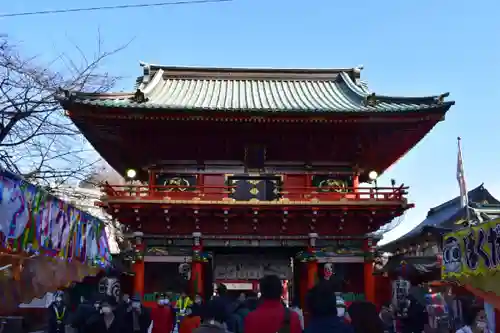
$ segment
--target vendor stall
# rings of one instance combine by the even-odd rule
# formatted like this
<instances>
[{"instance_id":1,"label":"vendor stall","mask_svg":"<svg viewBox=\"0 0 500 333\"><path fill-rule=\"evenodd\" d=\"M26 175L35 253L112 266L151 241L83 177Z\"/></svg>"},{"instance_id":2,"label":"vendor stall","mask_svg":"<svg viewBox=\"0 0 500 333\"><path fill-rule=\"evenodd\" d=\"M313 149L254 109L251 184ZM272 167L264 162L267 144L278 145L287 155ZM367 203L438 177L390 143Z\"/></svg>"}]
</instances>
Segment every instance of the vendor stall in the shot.
<instances>
[{"instance_id":1,"label":"vendor stall","mask_svg":"<svg viewBox=\"0 0 500 333\"><path fill-rule=\"evenodd\" d=\"M477 297L483 300L485 304L485 311L490 307L494 308L489 316L489 320L492 321L491 326L499 327L498 323L500 306L500 218L487 221L456 231L444 235L443 240L443 257L442 274L443 280L454 281L458 283ZM492 323L496 321L496 325Z\"/></svg>"},{"instance_id":2,"label":"vendor stall","mask_svg":"<svg viewBox=\"0 0 500 333\"><path fill-rule=\"evenodd\" d=\"M442 273L443 279L447 280L456 281L472 292L500 310L500 218L446 234L443 240L443 258Z\"/></svg>"},{"instance_id":3,"label":"vendor stall","mask_svg":"<svg viewBox=\"0 0 500 333\"><path fill-rule=\"evenodd\" d=\"M42 189L27 182L12 173L0 169L0 290L5 291L0 294L0 313L7 313L22 303L28 302L35 297L42 297L46 292L69 286L73 281L80 281L86 276L94 275L109 265L111 259L108 242L103 222L98 219L51 195Z\"/></svg>"}]
</instances>

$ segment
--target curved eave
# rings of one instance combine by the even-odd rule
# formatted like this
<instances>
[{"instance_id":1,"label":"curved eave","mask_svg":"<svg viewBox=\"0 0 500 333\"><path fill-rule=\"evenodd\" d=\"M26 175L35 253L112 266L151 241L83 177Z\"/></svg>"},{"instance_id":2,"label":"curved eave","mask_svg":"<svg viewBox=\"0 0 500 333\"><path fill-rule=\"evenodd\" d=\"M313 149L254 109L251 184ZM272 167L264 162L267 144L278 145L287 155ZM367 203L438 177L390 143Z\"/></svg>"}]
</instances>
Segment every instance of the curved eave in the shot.
<instances>
[{"instance_id":1,"label":"curved eave","mask_svg":"<svg viewBox=\"0 0 500 333\"><path fill-rule=\"evenodd\" d=\"M299 115L341 113L368 113L421 112L440 109L445 112L455 103L440 101L439 96L423 97L398 97L376 96L376 102L371 107L367 101L371 95L365 85L355 83L347 73L341 72L332 80L256 80L220 80L211 78L191 79L165 78L164 70L160 69L152 77L138 87L144 94L146 101L141 103L135 102L133 93L110 94L96 94L68 92L60 98L61 104L67 109L73 105L92 106L110 108L152 110L168 112L177 111L194 113L215 112L262 114L270 116L288 113Z\"/></svg>"}]
</instances>

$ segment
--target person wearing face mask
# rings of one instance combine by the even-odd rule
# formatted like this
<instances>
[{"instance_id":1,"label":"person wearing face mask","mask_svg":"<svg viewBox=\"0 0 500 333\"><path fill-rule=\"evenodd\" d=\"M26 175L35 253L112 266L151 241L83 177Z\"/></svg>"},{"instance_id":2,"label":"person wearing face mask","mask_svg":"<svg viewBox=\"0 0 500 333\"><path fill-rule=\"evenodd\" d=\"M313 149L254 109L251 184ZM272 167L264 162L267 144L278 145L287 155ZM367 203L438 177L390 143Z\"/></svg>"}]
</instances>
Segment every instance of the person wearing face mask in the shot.
<instances>
[{"instance_id":1,"label":"person wearing face mask","mask_svg":"<svg viewBox=\"0 0 500 333\"><path fill-rule=\"evenodd\" d=\"M63 301L63 295L61 291L56 294L55 300L48 309L49 310L49 314L48 333L64 333L66 324L67 324L68 314L69 311Z\"/></svg>"},{"instance_id":2,"label":"person wearing face mask","mask_svg":"<svg viewBox=\"0 0 500 333\"><path fill-rule=\"evenodd\" d=\"M111 296L108 296L100 303L99 312L95 314L89 318L86 324L86 329L85 333L120 333L125 329L124 324L117 314L116 309L118 305L115 297Z\"/></svg>"},{"instance_id":3,"label":"person wearing face mask","mask_svg":"<svg viewBox=\"0 0 500 333\"><path fill-rule=\"evenodd\" d=\"M186 311L193 303L192 299L189 297L187 292L186 291L182 291L180 295L175 304L176 316L177 317L176 322L177 327L179 327L180 323L184 317L186 313Z\"/></svg>"},{"instance_id":4,"label":"person wearing face mask","mask_svg":"<svg viewBox=\"0 0 500 333\"><path fill-rule=\"evenodd\" d=\"M131 306L129 311L127 311L124 317L126 324L127 332L134 333L150 333L152 330L152 325L151 314L148 308L143 307L139 299L134 296L131 300Z\"/></svg>"},{"instance_id":5,"label":"person wearing face mask","mask_svg":"<svg viewBox=\"0 0 500 333\"><path fill-rule=\"evenodd\" d=\"M201 295L197 294L196 294L194 299L194 303L200 305L202 305L203 301L203 299Z\"/></svg>"},{"instance_id":6,"label":"person wearing face mask","mask_svg":"<svg viewBox=\"0 0 500 333\"><path fill-rule=\"evenodd\" d=\"M166 299L164 295L157 295L156 299L157 301L157 307L152 309L151 310L152 333L169 333L173 330L173 326L174 322L172 312L168 299Z\"/></svg>"}]
</instances>

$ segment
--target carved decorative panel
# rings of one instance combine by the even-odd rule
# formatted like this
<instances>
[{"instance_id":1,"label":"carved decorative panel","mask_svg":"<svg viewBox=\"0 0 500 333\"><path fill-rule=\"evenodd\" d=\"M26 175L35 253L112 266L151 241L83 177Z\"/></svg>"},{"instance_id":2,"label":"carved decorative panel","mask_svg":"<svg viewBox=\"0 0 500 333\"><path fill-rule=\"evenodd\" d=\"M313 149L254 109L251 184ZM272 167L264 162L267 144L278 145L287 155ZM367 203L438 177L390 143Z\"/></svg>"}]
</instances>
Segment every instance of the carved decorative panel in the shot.
<instances>
[{"instance_id":1,"label":"carved decorative panel","mask_svg":"<svg viewBox=\"0 0 500 333\"><path fill-rule=\"evenodd\" d=\"M196 190L197 180L197 175L174 174L170 174L165 173L161 174L156 174L156 185L161 186L160 191L175 192L193 191Z\"/></svg>"},{"instance_id":2,"label":"carved decorative panel","mask_svg":"<svg viewBox=\"0 0 500 333\"><path fill-rule=\"evenodd\" d=\"M314 175L312 178L312 186L317 188L317 192L331 192L344 193L349 191L353 184L352 177L336 175Z\"/></svg>"}]
</instances>

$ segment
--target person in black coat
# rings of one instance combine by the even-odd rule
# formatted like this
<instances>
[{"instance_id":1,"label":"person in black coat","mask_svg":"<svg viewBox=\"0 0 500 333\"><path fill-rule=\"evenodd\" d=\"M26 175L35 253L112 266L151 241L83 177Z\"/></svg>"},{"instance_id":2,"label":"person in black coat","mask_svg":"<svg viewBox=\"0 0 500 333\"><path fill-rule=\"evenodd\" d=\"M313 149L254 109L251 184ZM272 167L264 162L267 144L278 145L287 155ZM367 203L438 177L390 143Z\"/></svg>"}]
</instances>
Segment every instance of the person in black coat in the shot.
<instances>
[{"instance_id":1,"label":"person in black coat","mask_svg":"<svg viewBox=\"0 0 500 333\"><path fill-rule=\"evenodd\" d=\"M121 333L125 331L126 327L124 322L117 311L117 303L116 298L112 296L109 296L100 302L100 308L98 312L93 314L87 321L85 324L85 333Z\"/></svg>"},{"instance_id":2,"label":"person in black coat","mask_svg":"<svg viewBox=\"0 0 500 333\"><path fill-rule=\"evenodd\" d=\"M76 329L78 333L87 333L86 324L89 318L99 313L98 312L94 305L89 301L83 298L82 301L78 306L75 313L72 321L71 326Z\"/></svg>"},{"instance_id":3,"label":"person in black coat","mask_svg":"<svg viewBox=\"0 0 500 333\"><path fill-rule=\"evenodd\" d=\"M428 324L428 315L425 306L418 301L412 294L407 297L410 302L407 315L402 321L402 331L405 333L420 333L424 331L426 324Z\"/></svg>"},{"instance_id":4,"label":"person in black coat","mask_svg":"<svg viewBox=\"0 0 500 333\"><path fill-rule=\"evenodd\" d=\"M127 328L126 332L131 333L147 333L150 326L152 324L150 310L142 305L139 299L135 298L131 298L131 305L130 309L124 315L124 321Z\"/></svg>"}]
</instances>

